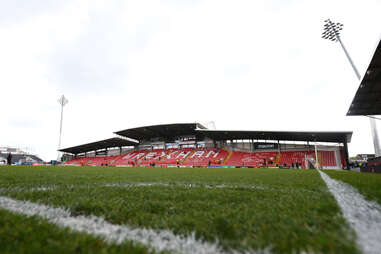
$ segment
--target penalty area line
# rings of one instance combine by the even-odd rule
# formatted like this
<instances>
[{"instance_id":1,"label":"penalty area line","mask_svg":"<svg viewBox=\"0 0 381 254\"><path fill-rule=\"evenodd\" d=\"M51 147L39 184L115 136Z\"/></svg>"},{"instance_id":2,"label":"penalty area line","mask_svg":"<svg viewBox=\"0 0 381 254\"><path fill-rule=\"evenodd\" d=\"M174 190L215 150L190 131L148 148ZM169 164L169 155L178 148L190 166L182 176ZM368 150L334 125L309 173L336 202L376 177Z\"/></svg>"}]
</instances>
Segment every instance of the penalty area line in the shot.
<instances>
[{"instance_id":1,"label":"penalty area line","mask_svg":"<svg viewBox=\"0 0 381 254\"><path fill-rule=\"evenodd\" d=\"M357 244L363 251L365 253L373 254L380 253L381 247L381 206L377 203L372 201L368 201L353 187L343 182L333 179L323 172L319 170L318 171L326 184L329 190L336 200L342 212L344 217L355 231L357 235Z\"/></svg>"}]
</instances>

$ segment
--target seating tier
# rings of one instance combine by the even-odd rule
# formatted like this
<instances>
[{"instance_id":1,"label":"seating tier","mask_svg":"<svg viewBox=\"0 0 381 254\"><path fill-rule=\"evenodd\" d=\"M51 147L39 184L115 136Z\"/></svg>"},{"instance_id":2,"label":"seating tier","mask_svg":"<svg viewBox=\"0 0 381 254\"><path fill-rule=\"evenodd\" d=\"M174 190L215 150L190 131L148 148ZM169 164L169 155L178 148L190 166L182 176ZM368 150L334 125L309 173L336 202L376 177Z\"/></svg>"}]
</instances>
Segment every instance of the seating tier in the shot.
<instances>
[{"instance_id":1,"label":"seating tier","mask_svg":"<svg viewBox=\"0 0 381 254\"><path fill-rule=\"evenodd\" d=\"M115 156L83 157L74 159L64 163L67 165L86 165L99 166L103 165L124 166L151 166L155 165L170 166L214 166L218 165L233 166L253 166L253 167L266 165L267 166L283 165L290 166L294 165L298 163L304 167L305 160L306 156L310 157L314 157L315 151L282 151L278 156L278 152L255 152L253 153L237 151L229 151L224 149L212 148L183 148L181 149L168 149L142 150L134 151L121 155ZM335 151L319 151L319 158L322 166L328 166L332 167L336 166Z\"/></svg>"}]
</instances>

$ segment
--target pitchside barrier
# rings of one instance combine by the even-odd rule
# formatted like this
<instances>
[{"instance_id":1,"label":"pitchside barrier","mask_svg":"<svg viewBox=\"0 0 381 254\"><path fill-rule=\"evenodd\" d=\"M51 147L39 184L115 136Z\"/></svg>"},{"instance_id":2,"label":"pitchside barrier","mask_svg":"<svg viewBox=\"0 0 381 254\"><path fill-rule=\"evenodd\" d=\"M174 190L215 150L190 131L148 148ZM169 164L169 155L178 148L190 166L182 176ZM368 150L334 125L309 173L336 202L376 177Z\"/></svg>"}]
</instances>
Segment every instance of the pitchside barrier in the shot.
<instances>
[{"instance_id":1,"label":"pitchside barrier","mask_svg":"<svg viewBox=\"0 0 381 254\"><path fill-rule=\"evenodd\" d=\"M251 166L205 166L195 166L175 165L165 165L161 164L163 165L148 166L150 165L135 165L137 166L129 165L108 165L105 167L145 167L164 168L267 168L278 169L276 168L283 169L302 169L304 168L299 168L287 166L271 166L267 167ZM61 166L75 166L79 167L82 166L97 167L100 165L85 165L69 164L65 164ZM380 164L380 171L376 173L381 173L381 166ZM369 172L367 171L361 171L364 172Z\"/></svg>"}]
</instances>

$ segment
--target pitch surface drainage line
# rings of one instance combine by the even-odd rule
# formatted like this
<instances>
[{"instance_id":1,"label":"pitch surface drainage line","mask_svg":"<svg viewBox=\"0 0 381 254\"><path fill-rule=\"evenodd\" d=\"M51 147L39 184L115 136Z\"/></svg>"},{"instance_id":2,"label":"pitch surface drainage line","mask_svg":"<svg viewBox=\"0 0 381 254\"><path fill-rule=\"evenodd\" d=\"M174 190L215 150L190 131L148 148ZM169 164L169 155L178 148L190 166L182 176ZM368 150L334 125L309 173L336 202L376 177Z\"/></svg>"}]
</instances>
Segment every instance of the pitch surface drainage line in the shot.
<instances>
[{"instance_id":1,"label":"pitch surface drainage line","mask_svg":"<svg viewBox=\"0 0 381 254\"><path fill-rule=\"evenodd\" d=\"M318 171L330 191L335 198L340 207L344 217L355 231L357 235L357 243L364 253L375 254L379 254L381 249L381 206L377 203L372 201L368 201L353 187L348 184L333 179L323 172L319 170Z\"/></svg>"},{"instance_id":2,"label":"pitch surface drainage line","mask_svg":"<svg viewBox=\"0 0 381 254\"><path fill-rule=\"evenodd\" d=\"M103 238L106 242L111 243L121 244L127 240L145 245L152 251L168 251L176 253L187 253L191 254L196 253L204 254L223 253L241 253L243 252L233 250L225 251L216 243L203 242L196 239L194 233L189 236L183 236L175 235L172 231L166 230L156 230L141 228L134 228L123 225L117 225L109 223L100 217L92 216L71 216L70 211L62 208L56 208L41 204L24 201L15 200L7 197L0 196L0 208L19 214L25 215L29 217L33 216L37 216L44 219L53 224L60 227L70 228L71 230ZM259 251L248 251L242 253L271 253L267 250Z\"/></svg>"}]
</instances>

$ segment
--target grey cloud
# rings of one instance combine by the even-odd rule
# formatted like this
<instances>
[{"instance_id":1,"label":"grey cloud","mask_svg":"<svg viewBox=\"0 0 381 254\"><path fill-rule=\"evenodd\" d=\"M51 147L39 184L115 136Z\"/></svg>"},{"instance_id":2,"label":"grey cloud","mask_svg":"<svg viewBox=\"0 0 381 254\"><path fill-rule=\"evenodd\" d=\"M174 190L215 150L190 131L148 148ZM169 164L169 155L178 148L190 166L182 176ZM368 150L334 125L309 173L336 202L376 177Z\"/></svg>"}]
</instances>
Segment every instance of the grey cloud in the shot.
<instances>
[{"instance_id":1,"label":"grey cloud","mask_svg":"<svg viewBox=\"0 0 381 254\"><path fill-rule=\"evenodd\" d=\"M10 121L10 126L15 127L13 128L17 128L28 129L35 128L39 127L40 123L40 122L33 119L14 119Z\"/></svg>"},{"instance_id":2,"label":"grey cloud","mask_svg":"<svg viewBox=\"0 0 381 254\"><path fill-rule=\"evenodd\" d=\"M56 61L51 66L52 70L50 79L56 81L63 90L74 90L78 93L91 93L94 91L105 90L111 88L118 88L119 85L122 78L127 72L123 67L107 59L107 53L102 49L99 50L93 47L88 47L82 51L80 47L68 50L71 53L66 55L63 51L54 57L53 61ZM73 54L75 52L79 53L77 55Z\"/></svg>"},{"instance_id":3,"label":"grey cloud","mask_svg":"<svg viewBox=\"0 0 381 254\"><path fill-rule=\"evenodd\" d=\"M162 19L161 17L146 16L141 22L134 24L126 24L123 19L128 7L119 1L109 2L105 8L99 9L89 9L88 14L89 16L88 23L79 25L83 26L81 32L80 36L76 39L74 44L66 44L58 42L58 44L49 60L49 79L58 84L58 86L64 90L72 90L79 94L83 93L102 92L106 93L112 89L112 93L116 93L124 89L126 85L126 80L128 73L127 69L129 58L128 52L143 50L144 48L159 29ZM130 33L129 29L135 31Z\"/></svg>"},{"instance_id":4,"label":"grey cloud","mask_svg":"<svg viewBox=\"0 0 381 254\"><path fill-rule=\"evenodd\" d=\"M286 8L288 8L297 4L298 4L299 0L275 0L267 1L269 0L265 1L264 2L266 7L273 10L278 11L282 10Z\"/></svg>"},{"instance_id":5,"label":"grey cloud","mask_svg":"<svg viewBox=\"0 0 381 254\"><path fill-rule=\"evenodd\" d=\"M101 90L106 91L110 88L116 89L121 85L120 82L127 73L126 66L127 53L120 45L127 42L124 37L118 35L124 31L119 24L119 13L102 13L95 11L89 13L89 22L83 26L82 32L76 40L74 44L60 44L58 41L58 46L49 60L49 67L50 79L56 82L64 90L74 90L78 93L97 91ZM117 12L117 8L113 9Z\"/></svg>"},{"instance_id":6,"label":"grey cloud","mask_svg":"<svg viewBox=\"0 0 381 254\"><path fill-rule=\"evenodd\" d=\"M0 3L0 25L5 25L22 23L36 16L42 15L46 13L49 13L57 11L63 7L68 5L73 1L69 0L57 0L53 1L39 0L2 0Z\"/></svg>"},{"instance_id":7,"label":"grey cloud","mask_svg":"<svg viewBox=\"0 0 381 254\"><path fill-rule=\"evenodd\" d=\"M247 74L250 70L250 65L248 64L233 64L226 66L224 70L224 74L226 78L237 78L242 76L243 75Z\"/></svg>"}]
</instances>

